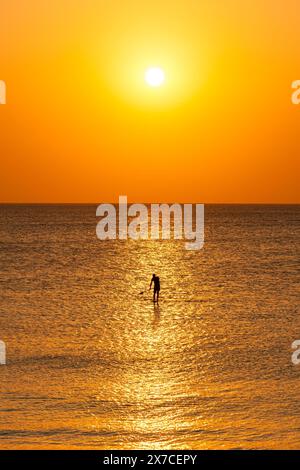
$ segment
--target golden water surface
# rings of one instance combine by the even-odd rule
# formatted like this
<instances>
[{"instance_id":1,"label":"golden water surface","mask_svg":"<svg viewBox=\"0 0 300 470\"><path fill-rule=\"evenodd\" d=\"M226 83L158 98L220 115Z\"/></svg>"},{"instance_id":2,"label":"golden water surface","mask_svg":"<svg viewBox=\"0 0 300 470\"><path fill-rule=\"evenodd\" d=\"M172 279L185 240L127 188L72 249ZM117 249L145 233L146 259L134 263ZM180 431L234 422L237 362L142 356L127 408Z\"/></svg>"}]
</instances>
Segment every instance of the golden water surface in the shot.
<instances>
[{"instance_id":1,"label":"golden water surface","mask_svg":"<svg viewBox=\"0 0 300 470\"><path fill-rule=\"evenodd\" d=\"M300 317L297 309L299 272L299 206L210 206L206 208L205 247L198 252L188 252L181 241L98 241L95 235L95 206L1 206L1 226L0 263L1 269L0 338L6 342L8 363L0 367L1 387L0 418L0 448L16 448L165 449L300 448L299 367L291 363L291 343L300 337ZM154 305L148 288L153 271L159 274L162 288L160 305Z\"/></svg>"}]
</instances>

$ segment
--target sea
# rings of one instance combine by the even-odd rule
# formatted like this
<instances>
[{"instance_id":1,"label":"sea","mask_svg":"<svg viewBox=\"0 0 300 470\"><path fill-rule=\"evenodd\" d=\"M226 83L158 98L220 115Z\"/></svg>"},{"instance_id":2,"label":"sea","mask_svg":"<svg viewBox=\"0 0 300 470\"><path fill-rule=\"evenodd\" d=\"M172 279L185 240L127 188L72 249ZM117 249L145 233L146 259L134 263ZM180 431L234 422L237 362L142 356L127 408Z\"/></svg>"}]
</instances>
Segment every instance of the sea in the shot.
<instances>
[{"instance_id":1,"label":"sea","mask_svg":"<svg viewBox=\"0 0 300 470\"><path fill-rule=\"evenodd\" d=\"M300 205L205 205L205 244L200 251L186 251L183 240L99 240L96 236L96 204L76 205L10 205L0 205L0 339L6 344L6 365L0 365L0 449L300 449L300 366L292 362L292 342L300 340L299 271ZM149 286L153 272L160 277L161 289L159 303L153 303Z\"/></svg>"}]
</instances>

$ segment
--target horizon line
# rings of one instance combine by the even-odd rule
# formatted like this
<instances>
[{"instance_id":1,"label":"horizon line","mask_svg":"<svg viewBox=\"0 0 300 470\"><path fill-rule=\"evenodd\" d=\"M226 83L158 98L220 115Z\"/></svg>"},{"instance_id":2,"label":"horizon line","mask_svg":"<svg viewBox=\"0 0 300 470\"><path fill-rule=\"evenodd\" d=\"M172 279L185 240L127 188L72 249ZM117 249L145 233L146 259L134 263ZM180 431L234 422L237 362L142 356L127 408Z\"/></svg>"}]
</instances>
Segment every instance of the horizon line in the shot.
<instances>
[{"instance_id":1,"label":"horizon line","mask_svg":"<svg viewBox=\"0 0 300 470\"><path fill-rule=\"evenodd\" d=\"M300 202L181 202L177 201L161 202L145 202L129 201L128 199L127 204L135 204L137 203L150 205L151 204L193 204L216 205L288 205L300 205ZM89 205L112 204L119 204L119 202L105 202L100 202L0 202L0 205Z\"/></svg>"}]
</instances>

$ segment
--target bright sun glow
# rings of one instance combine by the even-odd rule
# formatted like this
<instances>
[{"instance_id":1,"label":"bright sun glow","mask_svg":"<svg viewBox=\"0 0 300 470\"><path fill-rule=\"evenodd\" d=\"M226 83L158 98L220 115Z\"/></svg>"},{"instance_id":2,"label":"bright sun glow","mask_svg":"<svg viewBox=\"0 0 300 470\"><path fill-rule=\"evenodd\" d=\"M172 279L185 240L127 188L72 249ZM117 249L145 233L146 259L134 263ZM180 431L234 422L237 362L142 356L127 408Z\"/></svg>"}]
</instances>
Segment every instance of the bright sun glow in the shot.
<instances>
[{"instance_id":1,"label":"bright sun glow","mask_svg":"<svg viewBox=\"0 0 300 470\"><path fill-rule=\"evenodd\" d=\"M148 69L147 69L145 73L145 80L148 85L152 87L158 87L162 85L163 84L165 80L165 76L164 72L161 68L157 67L152 67Z\"/></svg>"}]
</instances>

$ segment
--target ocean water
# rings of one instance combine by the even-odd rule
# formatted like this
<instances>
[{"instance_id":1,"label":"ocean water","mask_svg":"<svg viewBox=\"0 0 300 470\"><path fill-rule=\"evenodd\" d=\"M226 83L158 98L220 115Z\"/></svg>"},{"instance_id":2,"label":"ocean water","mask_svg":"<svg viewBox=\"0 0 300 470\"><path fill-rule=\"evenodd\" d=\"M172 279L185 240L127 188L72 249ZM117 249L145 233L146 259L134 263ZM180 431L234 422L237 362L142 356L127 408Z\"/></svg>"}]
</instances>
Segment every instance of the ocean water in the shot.
<instances>
[{"instance_id":1,"label":"ocean water","mask_svg":"<svg viewBox=\"0 0 300 470\"><path fill-rule=\"evenodd\" d=\"M0 449L7 449L138 449L300 449L300 367L291 363L291 343L300 337L299 286L299 248L300 206L278 206L215 205L205 207L205 247L197 252L186 251L182 241L99 241L96 237L96 205L1 205L0 211L0 340L6 341L8 365L0 367ZM160 275L162 291L159 307L152 303L148 287L153 271Z\"/></svg>"}]
</instances>

